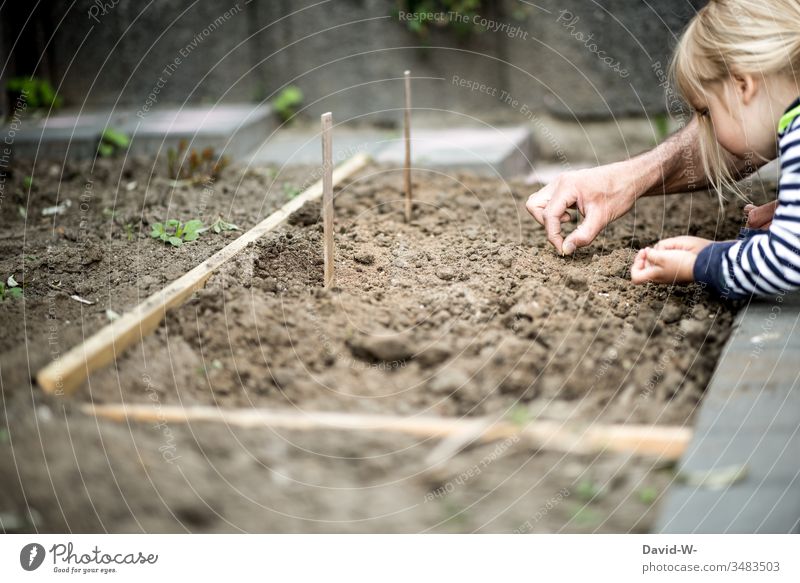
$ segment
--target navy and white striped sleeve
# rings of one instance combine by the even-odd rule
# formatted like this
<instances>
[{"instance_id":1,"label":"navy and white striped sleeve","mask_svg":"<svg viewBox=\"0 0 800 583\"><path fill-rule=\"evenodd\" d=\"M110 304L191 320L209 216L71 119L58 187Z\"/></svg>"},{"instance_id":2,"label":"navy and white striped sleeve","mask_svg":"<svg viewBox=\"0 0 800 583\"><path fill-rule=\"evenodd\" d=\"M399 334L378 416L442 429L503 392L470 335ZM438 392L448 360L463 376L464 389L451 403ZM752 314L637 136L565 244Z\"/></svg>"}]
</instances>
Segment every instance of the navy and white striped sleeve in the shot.
<instances>
[{"instance_id":1,"label":"navy and white striped sleeve","mask_svg":"<svg viewBox=\"0 0 800 583\"><path fill-rule=\"evenodd\" d=\"M768 230L739 241L716 242L703 249L698 255L694 268L694 279L706 284L722 296L731 299L741 299L756 295L773 295L800 288L800 116L796 116L779 137L780 171L778 203L772 223Z\"/></svg>"}]
</instances>

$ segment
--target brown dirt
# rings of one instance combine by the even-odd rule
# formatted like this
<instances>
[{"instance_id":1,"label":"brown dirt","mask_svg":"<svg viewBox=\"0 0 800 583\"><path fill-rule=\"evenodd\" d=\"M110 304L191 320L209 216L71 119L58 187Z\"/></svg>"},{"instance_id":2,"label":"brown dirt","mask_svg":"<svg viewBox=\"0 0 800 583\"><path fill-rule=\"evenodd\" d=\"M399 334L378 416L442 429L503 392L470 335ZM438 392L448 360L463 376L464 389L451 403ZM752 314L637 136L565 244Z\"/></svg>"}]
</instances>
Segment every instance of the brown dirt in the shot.
<instances>
[{"instance_id":1,"label":"brown dirt","mask_svg":"<svg viewBox=\"0 0 800 583\"><path fill-rule=\"evenodd\" d=\"M229 170L202 203L203 185L174 189L152 177L146 164L103 164L42 171L23 220L9 195L0 209L7 228L1 240L0 275L25 280L25 300L0 304L0 373L6 434L0 433L0 474L9 486L0 495L0 528L11 531L327 531L647 531L657 508L641 490L662 492L673 476L648 460L608 455L589 457L531 451L517 443L490 444L463 452L432 480L422 464L433 444L395 436L239 430L209 425L122 425L85 418L74 407L81 402L121 402L375 412L535 417L582 421L689 424L731 326L733 310L694 287L631 286L626 276L635 250L664 236L688 233L717 238L732 237L740 224L740 204L728 204L724 216L709 193L643 200L632 214L616 223L590 248L567 260L556 256L522 206L530 187L461 175L416 174L415 221L403 223L399 172L374 167L337 193L337 288L322 291L320 207L309 204L286 225L248 248L154 334L119 359L117 366L97 373L72 400L46 396L29 381L36 369L106 323L106 309L123 312L227 243L233 235L206 235L176 250L148 238L149 224L167 217L223 216L247 229L288 199L283 182L300 185L308 174ZM74 203L58 220L38 218L42 208L69 197ZM89 176L93 193L84 213L79 202ZM69 298L73 293L97 302L89 307ZM24 173L17 171L11 180L18 193ZM135 224L133 241L126 236L124 224Z\"/></svg>"}]
</instances>

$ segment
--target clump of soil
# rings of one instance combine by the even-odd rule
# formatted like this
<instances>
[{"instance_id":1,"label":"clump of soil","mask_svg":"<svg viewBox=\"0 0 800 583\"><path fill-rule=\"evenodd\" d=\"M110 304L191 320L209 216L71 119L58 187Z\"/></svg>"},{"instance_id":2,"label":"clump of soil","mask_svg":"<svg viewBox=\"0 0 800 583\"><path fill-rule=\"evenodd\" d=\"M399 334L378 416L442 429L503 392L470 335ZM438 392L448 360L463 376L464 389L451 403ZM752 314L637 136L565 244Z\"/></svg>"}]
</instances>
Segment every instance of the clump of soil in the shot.
<instances>
[{"instance_id":1,"label":"clump of soil","mask_svg":"<svg viewBox=\"0 0 800 583\"><path fill-rule=\"evenodd\" d=\"M435 442L394 435L240 429L209 424L121 424L89 418L77 409L85 401L193 405L416 414L519 416L594 422L689 423L730 329L733 310L695 287L631 286L627 271L636 250L663 237L687 233L716 238L734 237L740 223L740 205L729 204L722 216L715 198L706 193L645 201L574 258L557 257L523 206L531 187L464 175L416 174L414 221L403 222L400 172L373 167L337 192L337 288L323 291L319 205L306 205L281 228L253 244L140 345L124 354L115 366L99 372L71 399L47 396L29 380L37 369L107 323L107 309L122 313L217 250L238 234L210 235L175 250L148 238L149 224L169 218L197 218L204 185L173 187L155 179L147 163L101 163L48 168L36 173L30 202L22 195L25 170L16 169L0 211L6 228L0 239L0 276L13 275L25 285L25 301L0 303L0 383L5 430L0 431L0 529L11 532L141 532L430 532L645 532L653 522L658 499L673 475L649 460L607 454L591 457L533 451L515 441L469 448L431 477L424 462ZM285 202L308 175L230 169L203 202L204 217L222 216L246 229ZM65 214L41 219L41 209L73 199ZM80 206L88 180L94 185L87 211ZM96 303L86 305L69 298L76 294Z\"/></svg>"}]
</instances>

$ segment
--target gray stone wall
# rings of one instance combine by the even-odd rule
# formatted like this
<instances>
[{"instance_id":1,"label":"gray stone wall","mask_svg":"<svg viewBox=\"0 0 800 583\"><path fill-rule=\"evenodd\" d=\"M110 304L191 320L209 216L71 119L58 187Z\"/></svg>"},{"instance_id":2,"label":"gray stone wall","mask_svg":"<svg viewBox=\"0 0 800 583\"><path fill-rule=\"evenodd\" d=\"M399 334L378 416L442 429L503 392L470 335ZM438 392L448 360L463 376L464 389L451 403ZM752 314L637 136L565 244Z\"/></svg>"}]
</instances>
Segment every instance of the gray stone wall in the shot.
<instances>
[{"instance_id":1,"label":"gray stone wall","mask_svg":"<svg viewBox=\"0 0 800 583\"><path fill-rule=\"evenodd\" d=\"M339 120L390 123L398 121L402 97L402 72L410 68L414 76L414 105L432 124L529 122L533 113L569 120L593 120L647 115L665 111L665 98L660 83L677 35L704 0L538 0L534 4L514 0L482 1L477 24L470 20L461 34L451 26L431 26L423 37L398 20L398 0L332 0L316 7L317 0L162 0L147 2L126 0L51 0L33 18L45 34L24 35L3 73L30 73L30 53L44 54L36 75L49 77L70 107L157 107L175 104L256 101L268 98L287 84L299 85L306 97L307 116L333 110ZM4 62L21 21L19 13L7 19L8 3L1 11Z\"/></svg>"}]
</instances>

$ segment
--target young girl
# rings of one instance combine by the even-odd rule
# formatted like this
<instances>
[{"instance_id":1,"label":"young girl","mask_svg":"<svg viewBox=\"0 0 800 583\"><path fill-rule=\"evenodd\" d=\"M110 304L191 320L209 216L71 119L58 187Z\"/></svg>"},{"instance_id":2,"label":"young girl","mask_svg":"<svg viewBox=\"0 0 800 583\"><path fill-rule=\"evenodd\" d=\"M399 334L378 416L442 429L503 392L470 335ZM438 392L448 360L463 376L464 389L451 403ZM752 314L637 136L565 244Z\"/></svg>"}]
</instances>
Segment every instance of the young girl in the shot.
<instances>
[{"instance_id":1,"label":"young girl","mask_svg":"<svg viewBox=\"0 0 800 583\"><path fill-rule=\"evenodd\" d=\"M745 208L749 227L763 227L744 229L737 241L714 242L698 237L683 236L666 239L638 253L631 270L632 282L681 283L695 281L702 282L725 298L739 299L754 295L775 295L800 286L800 98L800 0L711 0L691 21L680 41L673 60L672 73L678 89L700 118L705 130L701 150L706 174L721 196L723 187L736 189L723 148L738 158L768 160L780 155L780 178L777 204Z\"/></svg>"}]
</instances>

